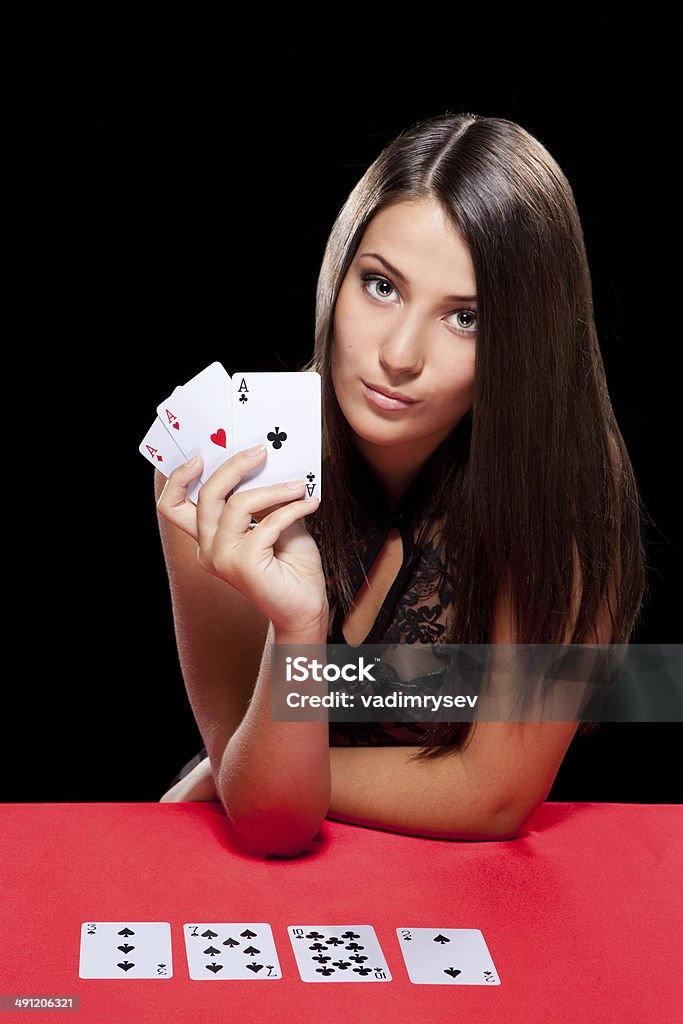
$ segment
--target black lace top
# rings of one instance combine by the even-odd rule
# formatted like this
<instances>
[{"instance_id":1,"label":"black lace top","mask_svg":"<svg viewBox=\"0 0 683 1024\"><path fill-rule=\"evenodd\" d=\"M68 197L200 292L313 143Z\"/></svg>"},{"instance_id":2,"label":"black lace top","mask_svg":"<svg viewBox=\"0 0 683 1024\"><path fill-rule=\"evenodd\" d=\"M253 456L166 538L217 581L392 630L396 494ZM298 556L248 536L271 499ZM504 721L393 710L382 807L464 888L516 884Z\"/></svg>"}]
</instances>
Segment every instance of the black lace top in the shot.
<instances>
[{"instance_id":1,"label":"black lace top","mask_svg":"<svg viewBox=\"0 0 683 1024\"><path fill-rule=\"evenodd\" d=\"M433 475L440 452L438 448L412 481L393 512L382 488L365 461L358 455L353 474L363 509L349 536L355 571L352 575L354 595L358 593L392 528L399 530L403 548L403 558L397 575L363 644L419 645L395 660L396 670L392 683L406 693L426 693L431 685L440 685L444 664L430 646L446 642L453 591L444 555L442 523L432 499L434 491ZM331 721L329 725L330 746L421 745L428 723L406 722L351 722ZM342 629L345 611L331 602L328 644L347 644Z\"/></svg>"}]
</instances>

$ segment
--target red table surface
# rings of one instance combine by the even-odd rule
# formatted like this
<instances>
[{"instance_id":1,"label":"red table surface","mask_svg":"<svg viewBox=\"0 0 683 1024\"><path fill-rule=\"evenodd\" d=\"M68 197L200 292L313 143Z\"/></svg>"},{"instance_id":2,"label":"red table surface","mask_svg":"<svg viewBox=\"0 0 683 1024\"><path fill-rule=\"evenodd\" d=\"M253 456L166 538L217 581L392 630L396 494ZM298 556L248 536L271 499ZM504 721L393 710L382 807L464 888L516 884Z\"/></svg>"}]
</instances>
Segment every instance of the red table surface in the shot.
<instances>
[{"instance_id":1,"label":"red table surface","mask_svg":"<svg viewBox=\"0 0 683 1024\"><path fill-rule=\"evenodd\" d=\"M387 1021L426 1024L456 1021L479 1022L661 1024L673 1020L681 1001L682 808L676 805L583 804L551 803L539 807L520 839L497 842L469 842L418 838L326 820L308 852L293 860L250 856L242 847L218 803L0 804L0 881L2 933L0 995L79 995L81 1011L7 1012L1 1019L96 1022L243 1022ZM189 979L182 927L185 922L265 921L271 925L284 977L275 981L195 981ZM86 980L78 978L81 923L88 921L168 921L171 926L174 977L162 980ZM289 924L372 924L383 948L393 979L385 983L308 983L301 981L287 932ZM414 985L409 980L397 940L396 927L480 928L499 973L501 986Z\"/></svg>"}]
</instances>

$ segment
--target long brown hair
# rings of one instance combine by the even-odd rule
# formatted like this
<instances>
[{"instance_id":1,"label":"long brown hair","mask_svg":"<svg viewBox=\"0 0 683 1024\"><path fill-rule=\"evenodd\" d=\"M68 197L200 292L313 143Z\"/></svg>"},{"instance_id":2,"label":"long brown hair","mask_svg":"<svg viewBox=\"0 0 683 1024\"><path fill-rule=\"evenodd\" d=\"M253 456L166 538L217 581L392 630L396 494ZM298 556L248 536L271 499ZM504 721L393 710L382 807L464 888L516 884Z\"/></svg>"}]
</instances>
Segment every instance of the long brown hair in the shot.
<instances>
[{"instance_id":1,"label":"long brown hair","mask_svg":"<svg viewBox=\"0 0 683 1024\"><path fill-rule=\"evenodd\" d=\"M478 308L473 408L444 442L439 479L435 481L435 503L445 516L446 560L455 585L452 630L445 643L486 644L492 632L494 598L500 585L509 587L518 644L596 643L591 634L604 599L609 601L614 644L628 644L647 591L645 552L641 534L643 508L631 462L612 409L594 319L591 282L581 225L570 183L543 145L519 125L506 119L451 112L418 123L386 146L352 191L332 227L318 280L314 355L305 368L321 373L323 402L323 461L327 499L310 519L317 534L330 597L348 612L352 598L348 535L355 511L349 429L335 397L331 374L334 311L339 290L369 222L380 210L399 201L429 197L439 202L470 249L476 277ZM417 756L445 754L463 745L472 723L433 723ZM579 566L582 585L577 614L573 614L575 569Z\"/></svg>"}]
</instances>

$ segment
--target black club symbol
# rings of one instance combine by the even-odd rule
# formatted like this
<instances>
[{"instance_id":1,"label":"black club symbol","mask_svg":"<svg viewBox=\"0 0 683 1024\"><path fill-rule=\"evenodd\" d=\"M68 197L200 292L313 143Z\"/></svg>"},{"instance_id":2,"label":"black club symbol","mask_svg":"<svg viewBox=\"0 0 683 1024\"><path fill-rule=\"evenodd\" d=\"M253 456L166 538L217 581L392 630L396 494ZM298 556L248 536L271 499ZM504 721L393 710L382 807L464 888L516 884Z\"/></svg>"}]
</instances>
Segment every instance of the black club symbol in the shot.
<instances>
[{"instance_id":1,"label":"black club symbol","mask_svg":"<svg viewBox=\"0 0 683 1024\"><path fill-rule=\"evenodd\" d=\"M248 401L248 397L245 394L241 394L239 400L242 403L244 403Z\"/></svg>"},{"instance_id":2,"label":"black club symbol","mask_svg":"<svg viewBox=\"0 0 683 1024\"><path fill-rule=\"evenodd\" d=\"M275 432L269 432L267 435L267 439L272 442L272 445L275 450L282 448L282 443L287 439L287 434L279 431L279 427L275 426Z\"/></svg>"},{"instance_id":3,"label":"black club symbol","mask_svg":"<svg viewBox=\"0 0 683 1024\"><path fill-rule=\"evenodd\" d=\"M308 479L309 483L312 483L315 478L315 474L311 473L310 472L307 476L307 481Z\"/></svg>"}]
</instances>

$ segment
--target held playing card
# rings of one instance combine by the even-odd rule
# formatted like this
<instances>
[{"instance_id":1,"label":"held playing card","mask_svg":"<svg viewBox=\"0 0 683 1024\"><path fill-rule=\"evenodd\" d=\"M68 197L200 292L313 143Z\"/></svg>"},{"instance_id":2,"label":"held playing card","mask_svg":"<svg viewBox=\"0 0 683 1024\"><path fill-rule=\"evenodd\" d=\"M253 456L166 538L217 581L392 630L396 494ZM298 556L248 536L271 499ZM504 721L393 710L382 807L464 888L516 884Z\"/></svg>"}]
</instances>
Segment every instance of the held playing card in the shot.
<instances>
[{"instance_id":1,"label":"held playing card","mask_svg":"<svg viewBox=\"0 0 683 1024\"><path fill-rule=\"evenodd\" d=\"M157 417L145 436L138 449L147 460L167 477L180 465L187 461L184 454Z\"/></svg>"},{"instance_id":2,"label":"held playing card","mask_svg":"<svg viewBox=\"0 0 683 1024\"><path fill-rule=\"evenodd\" d=\"M157 410L158 417L174 441L183 452L186 461L199 454L203 460L202 477L188 488L188 498L195 501L200 488L218 467L234 453L232 441L232 419L230 393L230 377L219 362L215 361L158 405Z\"/></svg>"},{"instance_id":3,"label":"held playing card","mask_svg":"<svg viewBox=\"0 0 683 1024\"><path fill-rule=\"evenodd\" d=\"M308 925L287 927L301 979L306 982L385 982L393 980L373 927L368 925Z\"/></svg>"},{"instance_id":4,"label":"held playing card","mask_svg":"<svg viewBox=\"0 0 683 1024\"><path fill-rule=\"evenodd\" d=\"M184 924L184 932L189 974L192 980L273 980L282 978L280 966L270 926L264 923L220 923L216 924Z\"/></svg>"},{"instance_id":5,"label":"held playing card","mask_svg":"<svg viewBox=\"0 0 683 1024\"><path fill-rule=\"evenodd\" d=\"M170 924L165 922L84 922L81 931L79 977L104 979L127 978L161 979L173 977Z\"/></svg>"},{"instance_id":6,"label":"held playing card","mask_svg":"<svg viewBox=\"0 0 683 1024\"><path fill-rule=\"evenodd\" d=\"M259 469L242 478L234 492L301 479L306 482L306 496L321 499L321 378L317 372L235 372L232 376L232 396L234 451L238 452L261 443L267 444L267 455Z\"/></svg>"},{"instance_id":7,"label":"held playing card","mask_svg":"<svg viewBox=\"0 0 683 1024\"><path fill-rule=\"evenodd\" d=\"M430 928L403 928L396 929L407 970L412 984L500 985L499 978L481 931L476 929Z\"/></svg>"}]
</instances>

